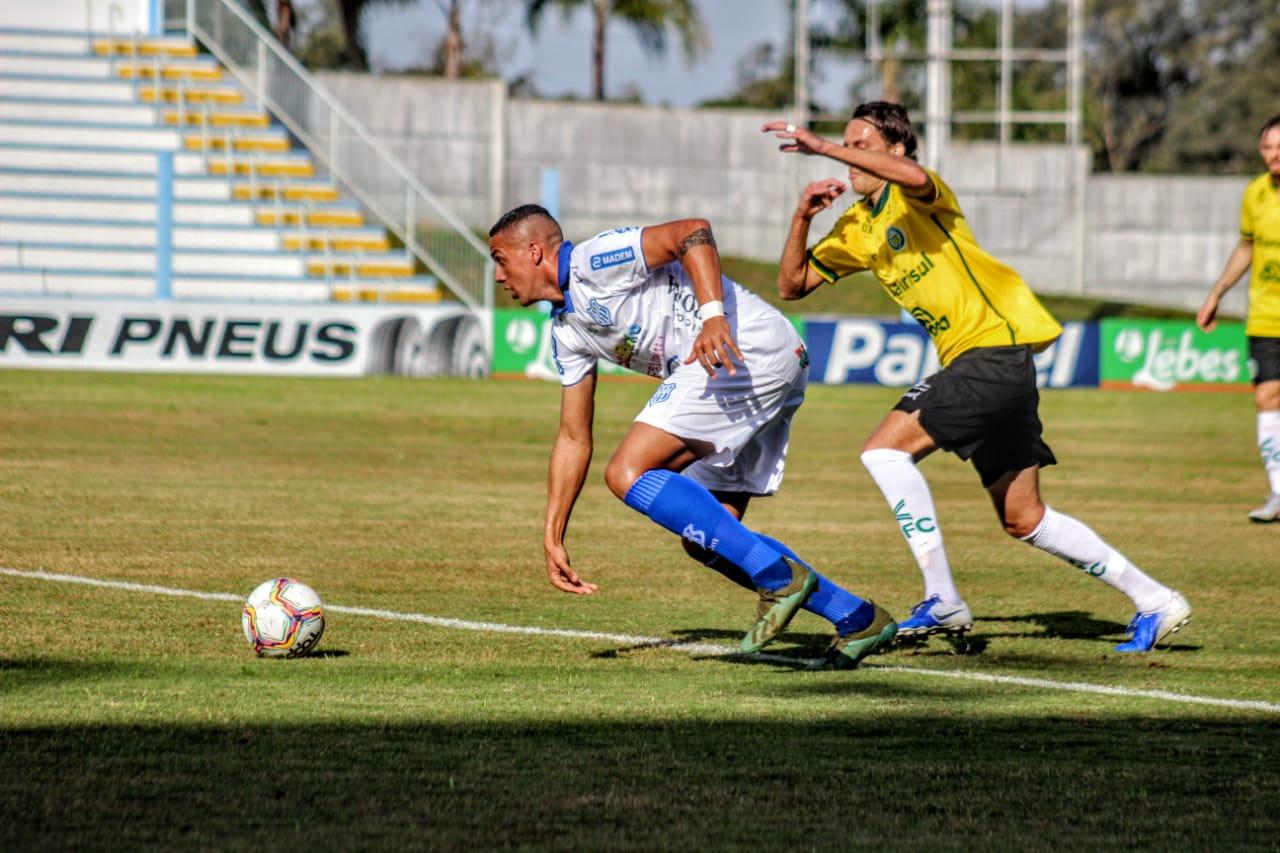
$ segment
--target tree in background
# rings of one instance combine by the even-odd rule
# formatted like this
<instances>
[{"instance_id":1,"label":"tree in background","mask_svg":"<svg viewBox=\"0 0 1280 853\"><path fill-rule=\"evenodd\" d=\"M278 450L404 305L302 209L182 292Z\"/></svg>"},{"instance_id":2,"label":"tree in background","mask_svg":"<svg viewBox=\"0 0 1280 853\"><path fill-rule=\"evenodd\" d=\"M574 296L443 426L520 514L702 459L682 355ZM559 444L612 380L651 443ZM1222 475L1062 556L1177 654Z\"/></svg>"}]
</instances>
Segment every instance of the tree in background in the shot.
<instances>
[{"instance_id":1,"label":"tree in background","mask_svg":"<svg viewBox=\"0 0 1280 853\"><path fill-rule=\"evenodd\" d=\"M879 19L875 34L882 46L882 55L876 66L876 76L880 83L880 90L874 97L913 108L919 106L919 87L903 83L904 59L899 55L906 52L920 53L924 50L927 18L927 0L884 0L878 4ZM871 25L867 0L819 0L815 10L821 8L829 14L825 20L810 26L811 46L814 52L865 52ZM958 5L956 11L957 18L964 17ZM855 95L851 100L862 100Z\"/></svg>"},{"instance_id":2,"label":"tree in background","mask_svg":"<svg viewBox=\"0 0 1280 853\"><path fill-rule=\"evenodd\" d=\"M1130 71L1129 76L1119 75L1120 93L1102 100L1095 95L1092 77L1088 101L1095 124L1103 129L1135 121L1141 131L1104 137L1098 168L1170 173L1251 173L1258 168L1256 149L1258 129L1266 119L1280 111L1275 76L1280 64L1280 23L1274 5L1247 0L1200 0L1192 10L1183 9L1181 18L1151 22L1163 34L1151 61L1156 67L1140 74L1132 56L1113 57L1106 68ZM1113 139L1120 142L1114 149L1105 143ZM1115 87L1116 78L1105 81Z\"/></svg>"},{"instance_id":3,"label":"tree in background","mask_svg":"<svg viewBox=\"0 0 1280 853\"><path fill-rule=\"evenodd\" d=\"M589 6L594 22L592 52L592 97L599 102L605 100L605 82L604 77L607 24L615 18L627 24L637 35L643 48L656 57L666 53L668 30L675 31L687 60L692 61L706 45L706 35L694 0L525 0L527 21L532 31L536 32L547 8L553 6L559 9L563 19L567 19L579 8Z\"/></svg>"},{"instance_id":4,"label":"tree in background","mask_svg":"<svg viewBox=\"0 0 1280 853\"><path fill-rule=\"evenodd\" d=\"M356 70L368 70L368 49L361 29L362 17L367 10L379 6L415 6L419 0L319 0L298 10L296 56L309 68L346 68ZM463 39L464 9L468 0L431 0L444 18L446 30L438 45L432 49L427 62L407 70L411 72L439 74L451 79L463 77L497 76L494 69L497 51L492 38L485 31L477 31L472 37ZM252 4L262 5L265 0L242 0L252 9ZM470 0L472 6L478 7L493 0Z\"/></svg>"},{"instance_id":5,"label":"tree in background","mask_svg":"<svg viewBox=\"0 0 1280 853\"><path fill-rule=\"evenodd\" d=\"M767 110L782 110L790 106L794 98L794 51L781 51L773 42L763 42L751 48L738 62L736 68L736 88L725 96L705 101L698 106L704 107L734 107Z\"/></svg>"}]
</instances>

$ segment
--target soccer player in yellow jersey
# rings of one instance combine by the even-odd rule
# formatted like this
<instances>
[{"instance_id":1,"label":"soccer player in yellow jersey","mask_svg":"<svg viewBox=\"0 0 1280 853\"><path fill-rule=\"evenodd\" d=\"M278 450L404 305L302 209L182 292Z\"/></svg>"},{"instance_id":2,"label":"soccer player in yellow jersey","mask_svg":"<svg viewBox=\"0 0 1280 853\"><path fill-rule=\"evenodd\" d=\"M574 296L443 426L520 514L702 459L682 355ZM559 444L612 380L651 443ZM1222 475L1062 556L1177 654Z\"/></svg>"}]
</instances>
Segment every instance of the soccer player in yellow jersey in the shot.
<instances>
[{"instance_id":1,"label":"soccer player in yellow jersey","mask_svg":"<svg viewBox=\"0 0 1280 853\"><path fill-rule=\"evenodd\" d=\"M1260 134L1259 150L1267 170L1246 185L1241 204L1240 221L1240 239L1198 313L1197 324L1207 332L1214 327L1221 298L1251 266L1246 329L1250 358L1254 368L1253 378L1257 416L1257 443L1270 484L1270 493L1264 505L1250 512L1248 517L1255 522L1268 523L1280 520L1280 114L1266 122Z\"/></svg>"},{"instance_id":2,"label":"soccer player in yellow jersey","mask_svg":"<svg viewBox=\"0 0 1280 853\"><path fill-rule=\"evenodd\" d=\"M943 369L911 388L865 442L861 458L888 501L924 577L924 598L899 625L900 637L963 633L972 627L973 617L952 578L931 494L916 463L940 447L973 462L1007 533L1060 558L1128 595L1138 611L1129 624L1130 640L1116 647L1120 652L1145 652L1188 621L1191 610L1184 597L1148 576L1084 524L1043 504L1039 491L1039 469L1057 461L1042 437L1033 353L1054 341L1062 330L1015 271L986 253L975 241L952 190L935 174L915 162L916 139L903 107L875 101L857 107L840 144L778 120L763 127L783 141L780 151L823 156L847 165L849 182L861 199L849 207L828 234L808 249L810 220L846 191L846 184L832 178L811 183L801 193L780 262L779 289L785 299L799 299L856 271L870 270L891 297L925 327L937 347Z\"/></svg>"}]
</instances>

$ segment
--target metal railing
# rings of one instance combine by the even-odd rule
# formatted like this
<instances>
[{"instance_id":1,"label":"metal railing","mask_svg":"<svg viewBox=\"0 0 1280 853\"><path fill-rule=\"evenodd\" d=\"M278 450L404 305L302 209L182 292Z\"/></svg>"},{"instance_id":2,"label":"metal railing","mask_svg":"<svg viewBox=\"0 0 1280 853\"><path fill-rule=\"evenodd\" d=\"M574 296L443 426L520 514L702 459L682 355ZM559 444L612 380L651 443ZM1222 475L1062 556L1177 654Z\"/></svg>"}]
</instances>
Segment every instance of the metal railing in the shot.
<instances>
[{"instance_id":1,"label":"metal railing","mask_svg":"<svg viewBox=\"0 0 1280 853\"><path fill-rule=\"evenodd\" d=\"M493 303L492 266L486 245L316 81L256 20L233 0L186 0L186 28L242 83L263 106L270 110L331 174L334 179L349 190L419 261L490 328Z\"/></svg>"}]
</instances>

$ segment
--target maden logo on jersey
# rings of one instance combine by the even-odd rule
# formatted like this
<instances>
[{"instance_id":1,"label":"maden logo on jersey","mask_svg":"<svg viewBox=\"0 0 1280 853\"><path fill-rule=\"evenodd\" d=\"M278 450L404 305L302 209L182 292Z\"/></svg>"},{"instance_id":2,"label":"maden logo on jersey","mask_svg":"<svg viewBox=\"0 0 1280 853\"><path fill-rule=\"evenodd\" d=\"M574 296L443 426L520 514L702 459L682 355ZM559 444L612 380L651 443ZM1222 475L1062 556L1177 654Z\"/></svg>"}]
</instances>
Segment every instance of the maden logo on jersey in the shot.
<instances>
[{"instance_id":1,"label":"maden logo on jersey","mask_svg":"<svg viewBox=\"0 0 1280 853\"><path fill-rule=\"evenodd\" d=\"M634 261L635 255L633 248L628 246L624 248L591 256L589 260L589 265L592 270L598 270Z\"/></svg>"}]
</instances>

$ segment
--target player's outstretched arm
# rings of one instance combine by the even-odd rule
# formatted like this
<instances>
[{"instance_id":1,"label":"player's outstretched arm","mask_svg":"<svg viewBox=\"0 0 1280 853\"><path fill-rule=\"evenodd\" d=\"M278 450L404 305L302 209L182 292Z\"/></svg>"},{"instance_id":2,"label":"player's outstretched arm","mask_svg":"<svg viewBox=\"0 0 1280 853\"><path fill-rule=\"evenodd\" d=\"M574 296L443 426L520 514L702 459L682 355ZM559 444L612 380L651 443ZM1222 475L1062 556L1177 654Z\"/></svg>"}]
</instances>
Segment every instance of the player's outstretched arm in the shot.
<instances>
[{"instance_id":1,"label":"player's outstretched arm","mask_svg":"<svg viewBox=\"0 0 1280 853\"><path fill-rule=\"evenodd\" d=\"M548 489L544 533L544 551L549 582L557 588L571 594L588 595L596 591L597 586L582 580L573 569L564 542L572 510L580 493L590 464L593 448L592 431L596 375L594 371L577 384L563 388L559 427L551 453L548 472Z\"/></svg>"},{"instance_id":2,"label":"player's outstretched arm","mask_svg":"<svg viewBox=\"0 0 1280 853\"><path fill-rule=\"evenodd\" d=\"M645 228L642 235L642 248L647 266L651 269L678 259L689 275L700 310L702 327L684 364L699 361L711 377L723 365L731 375L736 374L733 357L741 364L743 357L724 314L722 276L719 256L709 222L703 218L674 221Z\"/></svg>"},{"instance_id":3,"label":"player's outstretched arm","mask_svg":"<svg viewBox=\"0 0 1280 853\"><path fill-rule=\"evenodd\" d=\"M810 183L803 190L793 216L779 265L778 286L780 296L786 300L795 300L803 298L823 283L824 279L815 272L808 263L807 243L810 225L814 216L826 209L847 189L846 185L835 179L826 179Z\"/></svg>"},{"instance_id":4,"label":"player's outstretched arm","mask_svg":"<svg viewBox=\"0 0 1280 853\"><path fill-rule=\"evenodd\" d=\"M1253 244L1251 240L1241 237L1217 280L1212 285L1209 293L1197 314L1196 322L1200 329L1207 332L1212 330L1216 324L1216 317L1222 296L1238 282L1252 262Z\"/></svg>"},{"instance_id":5,"label":"player's outstretched arm","mask_svg":"<svg viewBox=\"0 0 1280 853\"><path fill-rule=\"evenodd\" d=\"M851 147L824 138L805 128L779 120L769 122L762 126L762 132L771 133L784 142L778 147L781 152L824 156L900 186L907 195L922 198L930 198L937 192L932 180L923 167L908 157L888 152L867 150L858 146Z\"/></svg>"}]
</instances>

